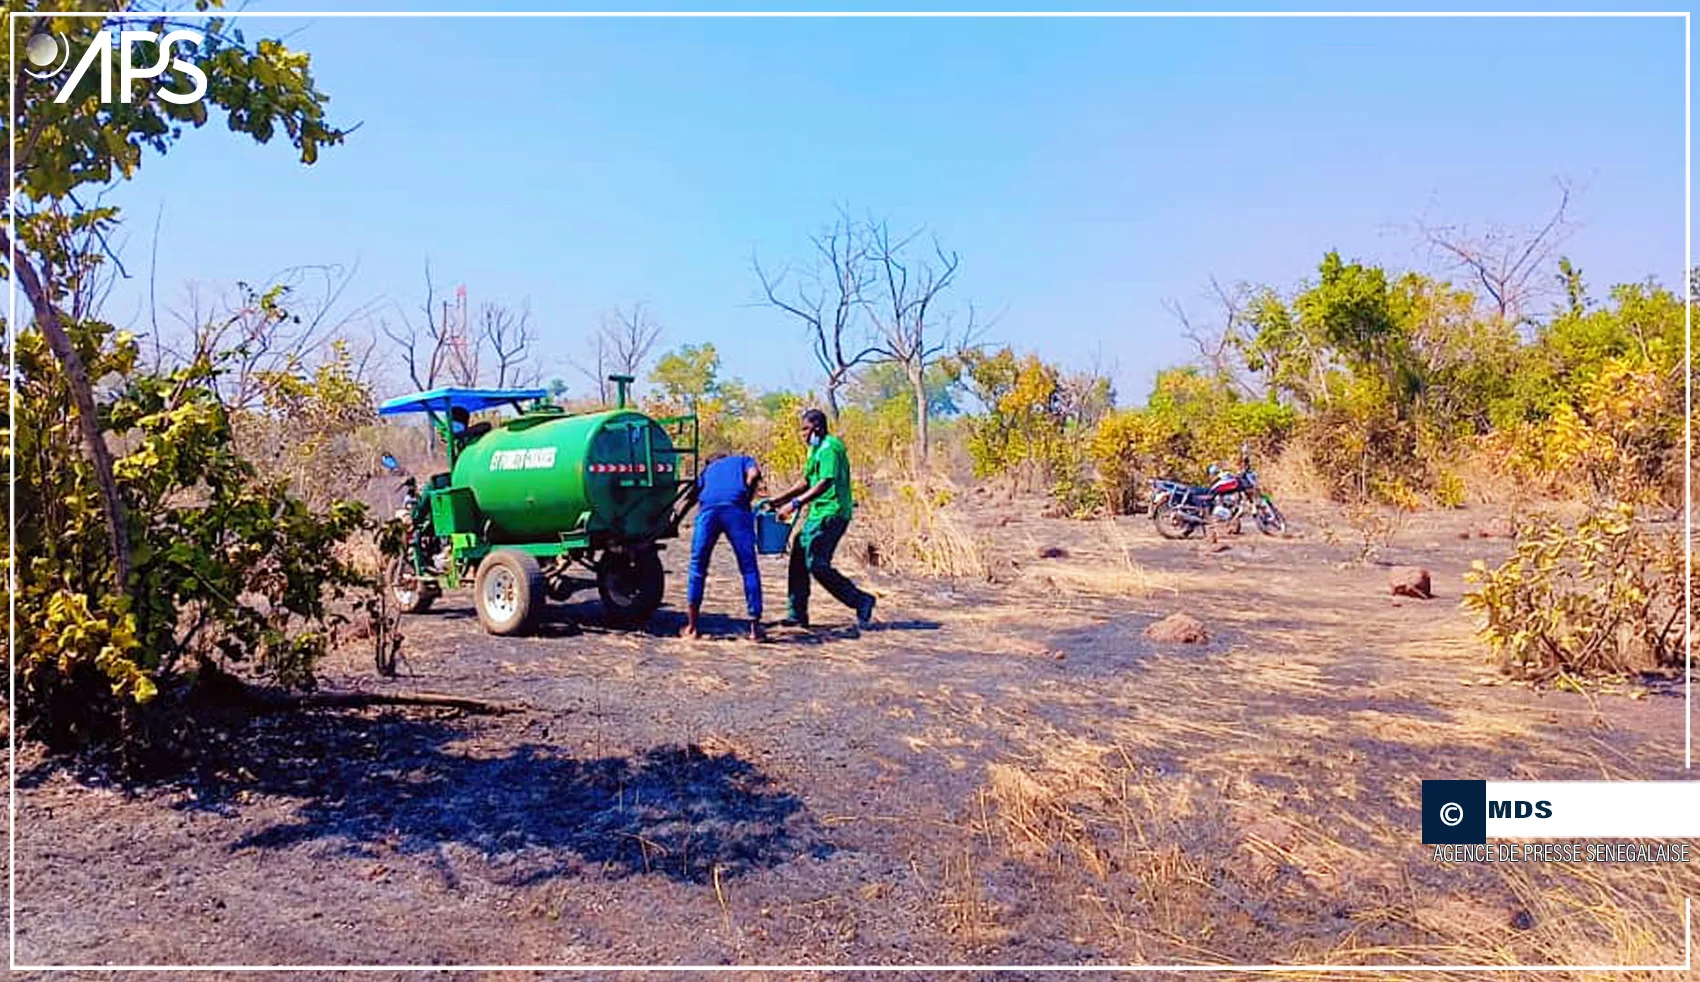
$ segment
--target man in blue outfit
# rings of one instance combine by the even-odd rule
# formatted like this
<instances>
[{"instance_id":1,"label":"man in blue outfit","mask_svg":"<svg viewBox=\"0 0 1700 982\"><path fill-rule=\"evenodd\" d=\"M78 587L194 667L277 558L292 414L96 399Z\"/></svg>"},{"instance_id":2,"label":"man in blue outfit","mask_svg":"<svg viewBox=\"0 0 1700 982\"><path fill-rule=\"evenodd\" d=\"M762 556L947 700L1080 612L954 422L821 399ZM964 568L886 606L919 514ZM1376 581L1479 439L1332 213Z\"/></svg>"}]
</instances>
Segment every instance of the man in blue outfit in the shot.
<instances>
[{"instance_id":1,"label":"man in blue outfit","mask_svg":"<svg viewBox=\"0 0 1700 982\"><path fill-rule=\"evenodd\" d=\"M762 602L759 568L757 563L754 516L751 502L762 475L757 461L750 456L713 454L698 477L698 506L688 573L686 638L700 637L698 622L708 565L718 538L724 534L731 544L742 576L747 608L750 619L749 639L760 642L763 636L761 624Z\"/></svg>"}]
</instances>

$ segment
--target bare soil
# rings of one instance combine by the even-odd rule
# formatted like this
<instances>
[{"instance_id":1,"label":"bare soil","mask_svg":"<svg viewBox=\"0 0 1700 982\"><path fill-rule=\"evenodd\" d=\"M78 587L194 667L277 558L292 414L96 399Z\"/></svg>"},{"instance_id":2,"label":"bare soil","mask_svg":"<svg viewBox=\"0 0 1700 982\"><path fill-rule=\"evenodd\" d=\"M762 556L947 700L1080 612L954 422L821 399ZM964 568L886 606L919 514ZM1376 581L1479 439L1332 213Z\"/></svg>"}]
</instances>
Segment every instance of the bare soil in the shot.
<instances>
[{"instance_id":1,"label":"bare soil","mask_svg":"<svg viewBox=\"0 0 1700 982\"><path fill-rule=\"evenodd\" d=\"M775 628L764 646L738 639L742 599L730 555L716 556L703 641L680 640L681 610L667 606L644 633L604 629L592 595L553 609L539 637L500 640L483 634L465 593L407 620L401 679L378 679L364 650L349 648L324 665L327 689L453 693L523 706L503 717L420 708L264 715L232 724L204 767L173 779L138 785L25 747L17 759L17 961L34 965L1031 965L1085 963L1681 963L1682 897L1700 895L1697 867L1442 865L1419 843L1422 778L1683 778L1683 690L1673 681L1633 680L1583 693L1536 691L1500 680L1459 601L1471 559L1497 560L1510 548L1485 509L1416 516L1373 561L1332 509L1297 506L1291 536L1167 542L1142 518L1080 523L1039 517L1036 503L979 503L969 512L974 536L998 553L998 583L925 579L863 568L853 539L842 565L881 599L872 631L816 589L813 634ZM1144 628L1175 611L1198 617L1209 633L1204 644L1158 644ZM1387 566L1429 569L1435 599L1391 596ZM784 557L763 565L769 617L783 613ZM669 600L681 603L683 544L669 547Z\"/></svg>"}]
</instances>

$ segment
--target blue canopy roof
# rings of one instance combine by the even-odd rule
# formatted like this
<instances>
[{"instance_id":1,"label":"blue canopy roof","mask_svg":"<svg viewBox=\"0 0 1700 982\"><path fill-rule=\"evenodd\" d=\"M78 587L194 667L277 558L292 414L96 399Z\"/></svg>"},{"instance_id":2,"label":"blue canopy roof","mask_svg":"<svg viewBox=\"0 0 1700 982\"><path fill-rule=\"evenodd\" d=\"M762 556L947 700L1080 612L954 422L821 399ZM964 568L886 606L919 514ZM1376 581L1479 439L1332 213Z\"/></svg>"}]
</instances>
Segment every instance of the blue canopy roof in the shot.
<instances>
[{"instance_id":1,"label":"blue canopy roof","mask_svg":"<svg viewBox=\"0 0 1700 982\"><path fill-rule=\"evenodd\" d=\"M518 401L542 399L548 395L547 390L539 388L523 389L484 389L445 387L388 400L377 407L380 415L428 412L446 412L457 406L475 412L492 406L508 404Z\"/></svg>"}]
</instances>

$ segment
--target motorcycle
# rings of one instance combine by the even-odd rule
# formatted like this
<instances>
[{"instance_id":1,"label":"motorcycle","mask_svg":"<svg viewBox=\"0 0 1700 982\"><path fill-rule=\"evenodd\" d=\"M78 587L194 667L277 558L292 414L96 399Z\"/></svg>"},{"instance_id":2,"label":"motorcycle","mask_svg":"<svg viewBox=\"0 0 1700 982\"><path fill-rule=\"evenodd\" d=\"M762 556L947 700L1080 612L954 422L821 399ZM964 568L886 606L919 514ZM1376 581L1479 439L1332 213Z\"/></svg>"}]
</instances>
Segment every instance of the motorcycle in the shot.
<instances>
[{"instance_id":1,"label":"motorcycle","mask_svg":"<svg viewBox=\"0 0 1700 982\"><path fill-rule=\"evenodd\" d=\"M1177 539L1189 537L1201 529L1222 528L1237 534L1243 518L1250 517L1264 534L1274 536L1286 532L1285 518L1268 494L1261 489L1256 473L1243 456L1239 473L1227 470L1220 471L1208 486L1195 486L1168 479L1152 479L1151 516L1158 531L1164 538Z\"/></svg>"},{"instance_id":2,"label":"motorcycle","mask_svg":"<svg viewBox=\"0 0 1700 982\"><path fill-rule=\"evenodd\" d=\"M440 590L431 578L442 573L443 555L447 550L432 530L429 512L422 509L417 480L392 455L385 453L381 459L382 466L392 474L403 479L398 489L401 501L393 516L407 531L403 551L393 560L389 574L389 581L397 603L405 610L412 612L423 610L440 594ZM423 578L415 558L423 561Z\"/></svg>"}]
</instances>

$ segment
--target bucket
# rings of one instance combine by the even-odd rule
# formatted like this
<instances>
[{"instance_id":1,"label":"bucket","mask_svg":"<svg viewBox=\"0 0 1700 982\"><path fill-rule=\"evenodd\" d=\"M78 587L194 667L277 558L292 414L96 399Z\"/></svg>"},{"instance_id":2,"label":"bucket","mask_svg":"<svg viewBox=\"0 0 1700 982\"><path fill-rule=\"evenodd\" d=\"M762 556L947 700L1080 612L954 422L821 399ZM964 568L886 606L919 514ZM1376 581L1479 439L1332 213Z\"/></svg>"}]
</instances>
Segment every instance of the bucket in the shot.
<instances>
[{"instance_id":1,"label":"bucket","mask_svg":"<svg viewBox=\"0 0 1700 982\"><path fill-rule=\"evenodd\" d=\"M757 547L758 553L765 555L781 554L785 552L790 535L791 526L767 512L759 512L755 515Z\"/></svg>"}]
</instances>

